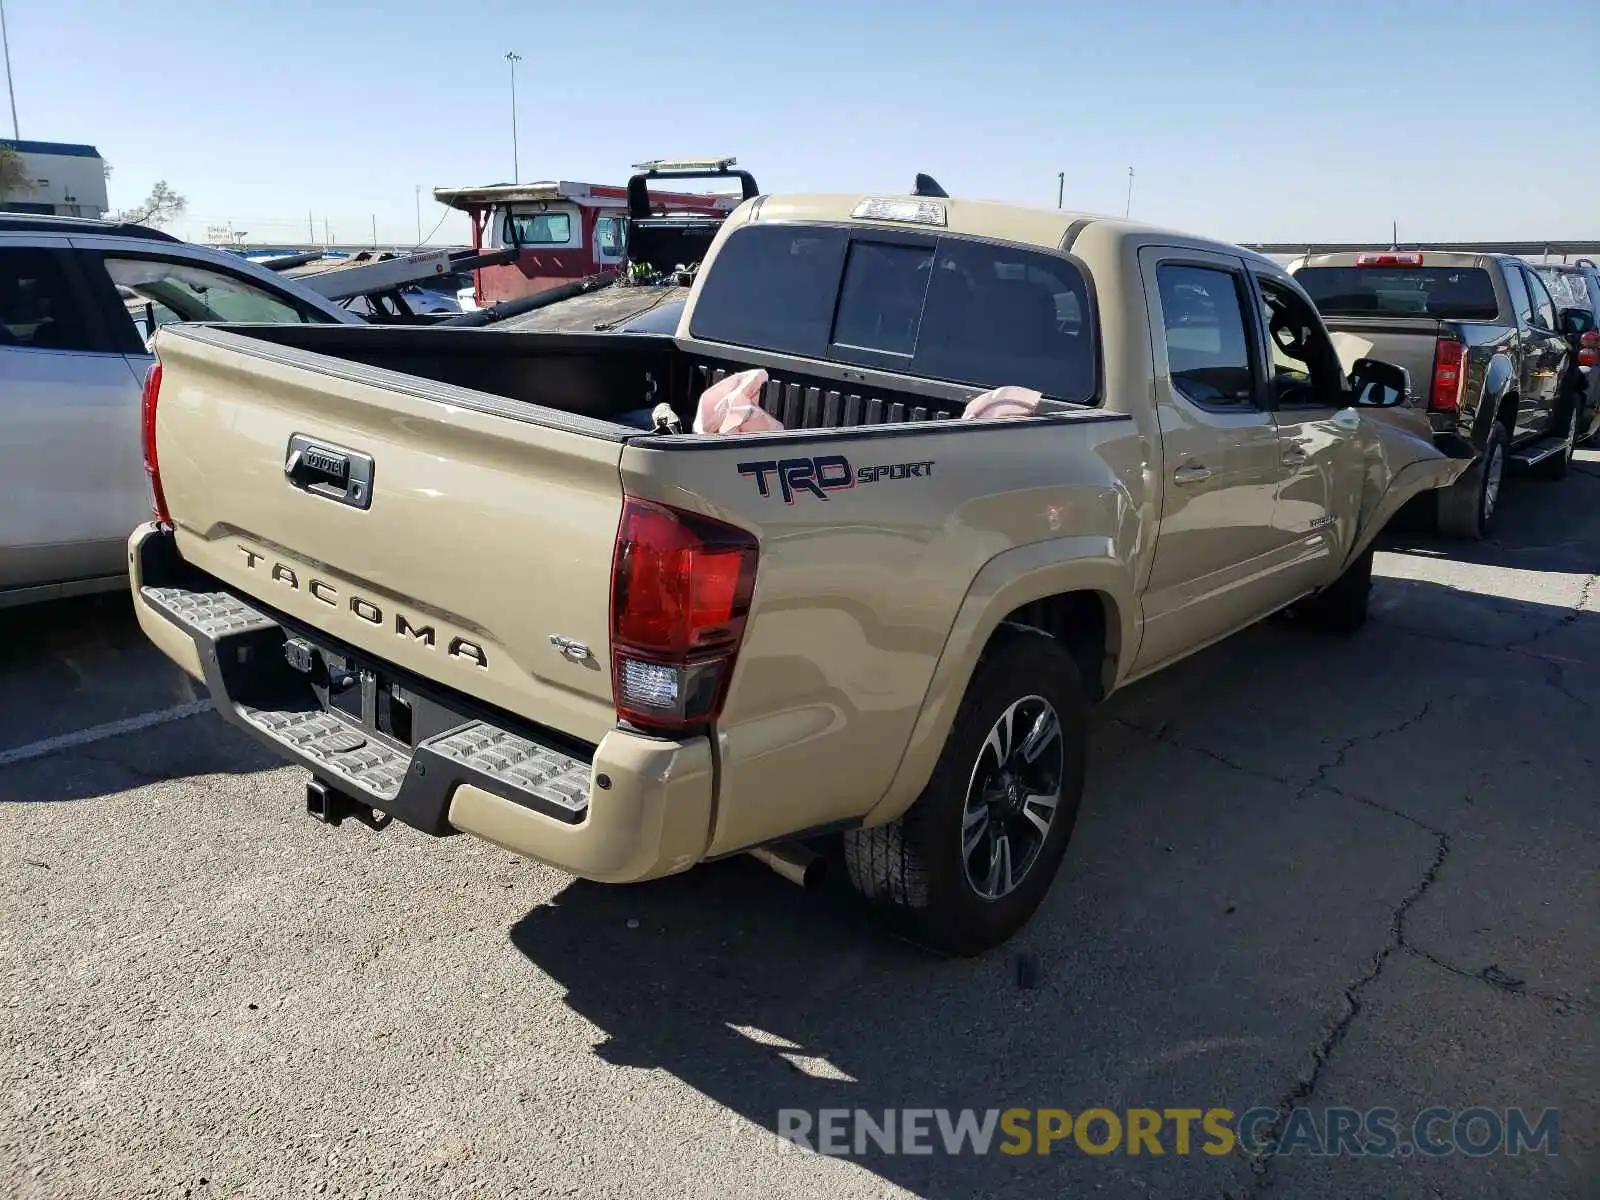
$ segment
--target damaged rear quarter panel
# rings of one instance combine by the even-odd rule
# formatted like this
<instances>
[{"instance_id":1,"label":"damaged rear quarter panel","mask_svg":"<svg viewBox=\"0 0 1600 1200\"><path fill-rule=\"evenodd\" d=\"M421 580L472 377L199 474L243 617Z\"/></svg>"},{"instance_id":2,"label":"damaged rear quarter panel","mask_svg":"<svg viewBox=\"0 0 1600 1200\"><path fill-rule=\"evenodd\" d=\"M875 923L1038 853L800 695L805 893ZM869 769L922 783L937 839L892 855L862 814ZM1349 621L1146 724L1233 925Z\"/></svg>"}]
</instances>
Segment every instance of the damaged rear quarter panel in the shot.
<instances>
[{"instance_id":1,"label":"damaged rear quarter panel","mask_svg":"<svg viewBox=\"0 0 1600 1200\"><path fill-rule=\"evenodd\" d=\"M1148 449L1130 419L1088 410L1080 414L1023 421L955 422L881 430L672 440L671 448L633 444L621 463L625 493L705 514L756 532L762 546L751 614L719 729L719 804L710 854L720 854L802 830L863 816L885 794L900 764L963 600L986 563L1019 546L1060 541L1065 556L1088 538L1133 554L1139 533L1129 493L1138 491Z\"/></svg>"}]
</instances>

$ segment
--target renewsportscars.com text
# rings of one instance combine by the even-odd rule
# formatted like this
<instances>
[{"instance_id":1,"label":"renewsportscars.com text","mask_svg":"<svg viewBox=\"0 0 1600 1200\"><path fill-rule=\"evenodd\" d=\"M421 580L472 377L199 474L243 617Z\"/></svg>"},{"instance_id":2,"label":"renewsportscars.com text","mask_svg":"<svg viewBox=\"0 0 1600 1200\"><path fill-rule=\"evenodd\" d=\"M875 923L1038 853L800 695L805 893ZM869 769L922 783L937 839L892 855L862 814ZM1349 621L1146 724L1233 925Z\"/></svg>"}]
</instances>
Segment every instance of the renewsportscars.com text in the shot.
<instances>
[{"instance_id":1,"label":"renewsportscars.com text","mask_svg":"<svg viewBox=\"0 0 1600 1200\"><path fill-rule=\"evenodd\" d=\"M1293 1108L1286 1113L1262 1106L1237 1113L1230 1108L1022 1109L782 1109L777 1116L778 1149L844 1157L884 1154L925 1155L1018 1155L1070 1153L1089 1155L1268 1155L1426 1157L1558 1152L1559 1112L1555 1110L1429 1107L1406 1119L1393 1108Z\"/></svg>"}]
</instances>

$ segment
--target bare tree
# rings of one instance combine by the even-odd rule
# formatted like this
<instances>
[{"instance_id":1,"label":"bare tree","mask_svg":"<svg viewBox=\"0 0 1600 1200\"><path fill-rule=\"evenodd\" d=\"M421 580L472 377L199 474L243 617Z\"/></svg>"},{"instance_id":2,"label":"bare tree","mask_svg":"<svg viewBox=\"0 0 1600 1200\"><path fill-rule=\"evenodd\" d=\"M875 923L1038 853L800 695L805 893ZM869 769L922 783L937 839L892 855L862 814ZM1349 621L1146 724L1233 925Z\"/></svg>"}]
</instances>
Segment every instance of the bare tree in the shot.
<instances>
[{"instance_id":1,"label":"bare tree","mask_svg":"<svg viewBox=\"0 0 1600 1200\"><path fill-rule=\"evenodd\" d=\"M22 156L10 147L0 145L0 198L23 195L33 191L36 182L28 175Z\"/></svg>"},{"instance_id":2,"label":"bare tree","mask_svg":"<svg viewBox=\"0 0 1600 1200\"><path fill-rule=\"evenodd\" d=\"M148 197L140 205L116 213L114 219L123 222L159 227L181 216L187 210L187 199L170 188L165 180L155 182Z\"/></svg>"}]
</instances>

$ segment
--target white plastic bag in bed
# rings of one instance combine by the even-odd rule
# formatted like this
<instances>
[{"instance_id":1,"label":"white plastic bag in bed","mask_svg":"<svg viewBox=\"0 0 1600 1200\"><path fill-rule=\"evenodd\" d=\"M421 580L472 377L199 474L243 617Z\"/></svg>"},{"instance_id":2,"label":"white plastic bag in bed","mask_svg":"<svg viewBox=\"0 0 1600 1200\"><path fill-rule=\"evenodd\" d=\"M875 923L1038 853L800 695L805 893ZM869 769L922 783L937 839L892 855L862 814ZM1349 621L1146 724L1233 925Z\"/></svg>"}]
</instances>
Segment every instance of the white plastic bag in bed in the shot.
<instances>
[{"instance_id":1,"label":"white plastic bag in bed","mask_svg":"<svg viewBox=\"0 0 1600 1200\"><path fill-rule=\"evenodd\" d=\"M694 433L733 434L780 431L784 429L782 422L759 407L759 399L769 376L765 370L753 369L727 377L704 392L699 400L693 426Z\"/></svg>"},{"instance_id":2,"label":"white plastic bag in bed","mask_svg":"<svg viewBox=\"0 0 1600 1200\"><path fill-rule=\"evenodd\" d=\"M991 419L1029 417L1034 416L1043 397L1039 391L1009 384L975 396L968 404L963 413L963 419Z\"/></svg>"}]
</instances>

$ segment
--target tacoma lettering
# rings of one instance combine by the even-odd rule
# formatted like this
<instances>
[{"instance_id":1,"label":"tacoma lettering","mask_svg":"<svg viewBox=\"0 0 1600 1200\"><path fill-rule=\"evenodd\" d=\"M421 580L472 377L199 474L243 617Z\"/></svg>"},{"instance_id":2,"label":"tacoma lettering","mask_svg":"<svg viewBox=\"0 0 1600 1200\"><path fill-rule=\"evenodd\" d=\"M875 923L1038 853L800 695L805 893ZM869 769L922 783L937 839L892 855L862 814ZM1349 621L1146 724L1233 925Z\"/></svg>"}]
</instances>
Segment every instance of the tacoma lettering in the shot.
<instances>
[{"instance_id":1,"label":"tacoma lettering","mask_svg":"<svg viewBox=\"0 0 1600 1200\"><path fill-rule=\"evenodd\" d=\"M438 649L441 639L433 624L416 624L405 612L392 612L392 622L386 622L384 610L376 603L359 595L350 595L346 602L351 614L365 623L376 626L390 625L395 636L430 649ZM322 579L310 575L303 581L291 565L269 560L262 554L242 545L237 545L248 568L254 570L265 566L268 577L294 591L303 591L318 601L333 607L339 607L339 589ZM461 636L452 636L444 644L443 653L448 657L464 661L486 670L488 665L486 652L481 645Z\"/></svg>"}]
</instances>

